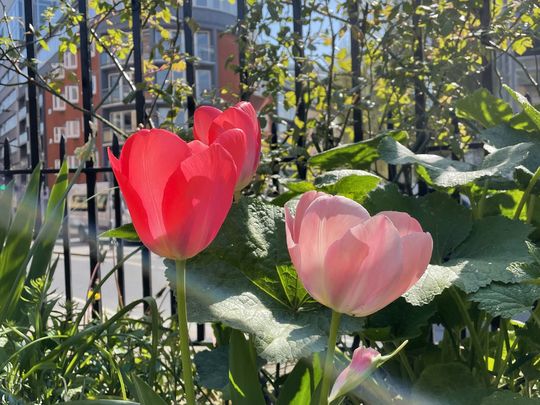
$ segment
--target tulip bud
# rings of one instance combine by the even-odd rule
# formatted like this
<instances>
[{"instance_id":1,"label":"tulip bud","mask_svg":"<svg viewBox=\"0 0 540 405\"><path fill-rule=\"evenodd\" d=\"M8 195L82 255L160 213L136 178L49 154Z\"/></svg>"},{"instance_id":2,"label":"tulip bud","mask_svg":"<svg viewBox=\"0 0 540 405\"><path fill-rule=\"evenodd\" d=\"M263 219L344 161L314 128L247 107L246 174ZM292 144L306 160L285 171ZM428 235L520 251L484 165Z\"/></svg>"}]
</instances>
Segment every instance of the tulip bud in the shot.
<instances>
[{"instance_id":1,"label":"tulip bud","mask_svg":"<svg viewBox=\"0 0 540 405\"><path fill-rule=\"evenodd\" d=\"M377 359L381 357L380 353L376 349L360 347L354 351L351 363L340 373L335 382L330 393L328 400L330 402L356 388L376 370L377 366Z\"/></svg>"}]
</instances>

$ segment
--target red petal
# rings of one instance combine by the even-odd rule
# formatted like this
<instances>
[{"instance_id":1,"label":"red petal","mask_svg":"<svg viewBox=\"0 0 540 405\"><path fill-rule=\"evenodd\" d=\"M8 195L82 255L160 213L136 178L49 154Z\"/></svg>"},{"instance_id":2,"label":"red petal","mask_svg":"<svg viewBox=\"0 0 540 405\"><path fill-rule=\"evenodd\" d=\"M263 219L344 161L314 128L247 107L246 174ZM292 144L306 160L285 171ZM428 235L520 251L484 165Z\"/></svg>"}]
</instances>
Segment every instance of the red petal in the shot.
<instances>
[{"instance_id":1,"label":"red petal","mask_svg":"<svg viewBox=\"0 0 540 405\"><path fill-rule=\"evenodd\" d=\"M210 106L201 106L196 109L194 115L194 121L193 130L194 138L206 144L209 144L209 130L211 125L215 118L216 118L222 114L222 111L214 107Z\"/></svg>"}]
</instances>

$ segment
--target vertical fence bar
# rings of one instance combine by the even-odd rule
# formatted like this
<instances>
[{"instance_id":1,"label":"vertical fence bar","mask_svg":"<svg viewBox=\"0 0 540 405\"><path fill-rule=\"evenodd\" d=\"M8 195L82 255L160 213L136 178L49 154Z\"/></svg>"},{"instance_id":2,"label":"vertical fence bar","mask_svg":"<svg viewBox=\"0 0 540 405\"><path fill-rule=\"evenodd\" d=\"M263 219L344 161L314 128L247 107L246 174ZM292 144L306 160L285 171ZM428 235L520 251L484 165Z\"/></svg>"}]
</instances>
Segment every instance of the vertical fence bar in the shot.
<instances>
[{"instance_id":1,"label":"vertical fence bar","mask_svg":"<svg viewBox=\"0 0 540 405\"><path fill-rule=\"evenodd\" d=\"M302 81L302 74L305 54L304 50L303 31L302 8L302 0L292 0L293 16L294 43L293 48L294 63L295 85L295 93L297 106L296 113L296 118L302 123L301 127L295 123L296 131L298 135L297 146L301 149L306 147L306 131L307 111L304 96L304 87ZM302 155L297 157L296 166L297 164L298 177L303 180L307 175L307 164L304 152Z\"/></svg>"},{"instance_id":2,"label":"vertical fence bar","mask_svg":"<svg viewBox=\"0 0 540 405\"><path fill-rule=\"evenodd\" d=\"M6 184L13 180L13 176L9 171L11 167L11 158L10 153L11 155L9 140L6 138L4 141L3 150L4 170L6 171L4 175L5 182Z\"/></svg>"},{"instance_id":3,"label":"vertical fence bar","mask_svg":"<svg viewBox=\"0 0 540 405\"><path fill-rule=\"evenodd\" d=\"M69 209L68 200L67 197L64 206L64 220L62 226L63 255L64 265L65 293L66 301L66 305L69 319L71 316L72 289L71 266L70 243L69 231L70 233L69 224ZM64 161L66 152L65 143L65 139L62 135L60 142L59 149L59 156L62 165Z\"/></svg>"},{"instance_id":4,"label":"vertical fence bar","mask_svg":"<svg viewBox=\"0 0 540 405\"><path fill-rule=\"evenodd\" d=\"M122 206L119 187L114 175L112 175L113 179L114 189L113 195L114 215L115 227L117 228L122 225ZM123 264L118 267L117 271L119 295L119 303L120 307L125 306L125 289L124 268ZM117 263L121 263L124 257L123 244L123 240L117 237L116 242L116 257ZM120 149L117 135L114 133L112 143L112 152L118 159L120 154Z\"/></svg>"},{"instance_id":5,"label":"vertical fence bar","mask_svg":"<svg viewBox=\"0 0 540 405\"><path fill-rule=\"evenodd\" d=\"M187 103L188 118L190 122L195 112L195 97L196 93L195 82L195 71L193 62L194 52L194 44L193 33L190 25L192 17L192 0L184 0L183 5L183 9L184 25L183 23L184 36L185 50L189 58L186 62L186 79L188 84L192 90L192 95L188 96Z\"/></svg>"},{"instance_id":6,"label":"vertical fence bar","mask_svg":"<svg viewBox=\"0 0 540 405\"><path fill-rule=\"evenodd\" d=\"M79 24L80 36L80 50L82 94L84 140L87 143L92 135L91 121L92 117L92 91L91 62L87 22L88 17L87 8L87 0L78 0L79 12L81 16L81 20ZM94 162L92 156L85 162L86 174L87 209L88 223L88 238L90 262L90 270L92 279L91 286L93 291L100 278L100 271L98 265L97 222L96 199L92 198L96 193L96 173L92 170L94 166ZM92 307L94 316L98 316L101 310L101 300L94 300Z\"/></svg>"},{"instance_id":7,"label":"vertical fence bar","mask_svg":"<svg viewBox=\"0 0 540 405\"><path fill-rule=\"evenodd\" d=\"M363 112L358 105L361 101L360 77L361 77L360 44L359 39L359 5L358 0L348 2L350 27L350 35L352 82L352 86L355 90L356 94L355 102L353 108L353 120L354 142L362 141L364 137L363 124Z\"/></svg>"},{"instance_id":8,"label":"vertical fence bar","mask_svg":"<svg viewBox=\"0 0 540 405\"><path fill-rule=\"evenodd\" d=\"M39 155L38 118L38 105L36 81L35 45L33 14L32 0L24 0L25 29L26 51L28 75L29 79L27 88L28 94L29 137L30 139L30 156L32 170L39 164Z\"/></svg>"},{"instance_id":9,"label":"vertical fence bar","mask_svg":"<svg viewBox=\"0 0 540 405\"><path fill-rule=\"evenodd\" d=\"M247 75L245 58L246 38L245 16L246 12L246 7L245 0L237 0L237 20L238 26L239 64L240 76L239 74L240 84L240 99L243 101L247 101L249 98L249 92L245 90L247 90Z\"/></svg>"},{"instance_id":10,"label":"vertical fence bar","mask_svg":"<svg viewBox=\"0 0 540 405\"><path fill-rule=\"evenodd\" d=\"M426 97L421 77L421 73L416 73L414 81L415 120L416 140L412 150L420 154L427 147L429 139L426 130ZM423 4L423 0L414 0L414 4L415 10L412 18L414 34L414 55L415 67L418 71L424 63L424 42L422 29L420 23L420 14L415 11ZM427 185L423 180L418 180L418 195L424 195L428 193Z\"/></svg>"},{"instance_id":11,"label":"vertical fence bar","mask_svg":"<svg viewBox=\"0 0 540 405\"><path fill-rule=\"evenodd\" d=\"M481 9L480 10L480 22L482 30L481 39L482 44L486 47L490 46L490 34L489 34L491 23L491 8L490 4L491 0L483 0ZM491 61L491 57L492 52L487 48L488 56L482 55L482 61L483 69L481 75L481 85L492 93L493 89L493 65Z\"/></svg>"},{"instance_id":12,"label":"vertical fence bar","mask_svg":"<svg viewBox=\"0 0 540 405\"><path fill-rule=\"evenodd\" d=\"M141 26L141 4L140 0L131 0L132 10L132 26L134 57L134 76L136 88L136 94L135 98L136 108L136 115L137 123L146 126L147 123L145 109L145 98L143 88L143 70L142 49ZM142 288L144 297L152 295L151 264L151 255L148 249L144 245L141 252L142 264ZM144 305L145 311L149 309L146 303Z\"/></svg>"},{"instance_id":13,"label":"vertical fence bar","mask_svg":"<svg viewBox=\"0 0 540 405\"><path fill-rule=\"evenodd\" d=\"M396 177L397 173L396 166L392 164L388 164L388 179L391 181L397 181ZM389 111L387 115L387 130L390 131L394 130L394 126L393 117L392 111Z\"/></svg>"}]
</instances>

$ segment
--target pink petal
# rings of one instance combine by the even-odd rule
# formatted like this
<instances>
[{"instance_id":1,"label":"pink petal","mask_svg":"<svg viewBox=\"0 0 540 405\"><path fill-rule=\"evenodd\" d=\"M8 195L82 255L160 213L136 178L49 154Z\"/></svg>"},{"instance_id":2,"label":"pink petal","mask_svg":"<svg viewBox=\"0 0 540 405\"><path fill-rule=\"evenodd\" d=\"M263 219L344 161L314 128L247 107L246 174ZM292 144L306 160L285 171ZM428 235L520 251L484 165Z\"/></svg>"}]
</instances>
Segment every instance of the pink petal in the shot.
<instances>
[{"instance_id":1,"label":"pink petal","mask_svg":"<svg viewBox=\"0 0 540 405\"><path fill-rule=\"evenodd\" d=\"M397 230L389 219L382 215L378 215L351 229L357 239L367 244L369 248L369 254L362 262L356 277L351 280L350 287L344 294L343 302L347 305L347 313L359 316L366 316L375 312L393 301L402 294L396 294L402 287L395 284L402 271L402 246L401 239Z\"/></svg>"},{"instance_id":2,"label":"pink petal","mask_svg":"<svg viewBox=\"0 0 540 405\"><path fill-rule=\"evenodd\" d=\"M370 249L367 244L359 240L348 230L343 237L332 244L328 249L326 253L324 265L324 271L311 278L318 281L317 289L322 292L321 299L317 298L323 304L341 313L346 312L349 307L350 303L346 301L346 291L351 290L351 280L355 279L361 269L362 263L369 254Z\"/></svg>"},{"instance_id":3,"label":"pink petal","mask_svg":"<svg viewBox=\"0 0 540 405\"><path fill-rule=\"evenodd\" d=\"M210 106L199 106L195 111L194 115L193 134L195 139L200 141L208 145L209 143L209 130L211 125L215 118L216 118L222 114L222 111L214 107Z\"/></svg>"},{"instance_id":4,"label":"pink petal","mask_svg":"<svg viewBox=\"0 0 540 405\"><path fill-rule=\"evenodd\" d=\"M429 233L417 232L402 237L403 251L403 272L398 283L403 287L400 295L404 294L409 288L417 282L424 273L431 259L433 247L433 241L431 236Z\"/></svg>"},{"instance_id":5,"label":"pink petal","mask_svg":"<svg viewBox=\"0 0 540 405\"><path fill-rule=\"evenodd\" d=\"M327 194L320 192L314 191L309 191L303 194L302 195L297 204L294 218L293 219L287 207L286 210L286 221L288 217L289 219L288 223L291 233L292 240L296 242L298 241L301 225L305 212L311 203L316 199Z\"/></svg>"},{"instance_id":6,"label":"pink petal","mask_svg":"<svg viewBox=\"0 0 540 405\"><path fill-rule=\"evenodd\" d=\"M414 232L423 232L422 228L418 221L407 213L403 212L393 211L383 211L377 215L383 215L390 219L399 232L400 236L404 236Z\"/></svg>"}]
</instances>

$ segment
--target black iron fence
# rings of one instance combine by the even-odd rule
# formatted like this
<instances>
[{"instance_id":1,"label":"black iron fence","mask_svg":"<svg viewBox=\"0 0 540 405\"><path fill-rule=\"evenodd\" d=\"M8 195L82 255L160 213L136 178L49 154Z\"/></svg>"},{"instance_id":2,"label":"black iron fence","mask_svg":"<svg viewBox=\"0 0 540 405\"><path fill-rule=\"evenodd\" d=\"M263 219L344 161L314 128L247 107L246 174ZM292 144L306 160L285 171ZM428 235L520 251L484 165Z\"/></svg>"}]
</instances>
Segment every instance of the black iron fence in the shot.
<instances>
[{"instance_id":1,"label":"black iron fence","mask_svg":"<svg viewBox=\"0 0 540 405\"><path fill-rule=\"evenodd\" d=\"M12 167L10 142L6 139L3 146L3 167L0 171L0 175L7 181L11 181L17 176L29 175L40 162L40 140L45 138L40 135L37 75L37 65L35 61L37 41L33 30L32 0L24 0L25 39L27 80L27 95L29 146L30 144L29 167L21 169ZM90 197L95 195L98 174L107 174L117 187L110 167L98 167L93 160L87 160L81 173L85 176L87 204L86 213L88 226L87 237L89 252L89 270L93 287L101 280L99 270L100 264L98 245L98 228L96 208L96 200ZM292 0L292 27L295 37L295 43L292 50L294 60L295 96L299 102L296 108L294 129L300 133L297 143L300 147L305 146L305 138L307 111L303 95L306 90L302 82L303 61L305 57L303 43L303 3L299 0ZM81 17L79 25L82 102L83 131L84 141L88 141L92 135L92 118L94 110L92 103L92 82L87 0L78 0L78 11ZM133 40L132 65L134 70L135 100L137 125L148 126L150 121L145 108L145 94L143 90L143 64L141 14L141 0L131 0L131 30ZM249 80L245 57L244 45L246 6L245 0L237 0L237 17L238 21L237 40L239 52L240 98L245 99L249 98L247 87ZM71 259L72 251L69 232L69 211L66 209L66 219L62 229L62 246L65 286L65 297L67 301L73 300L72 287L73 280ZM185 0L182 7L183 13L183 30L185 51L189 55L194 55L194 36L189 21L192 17L193 5L191 0ZM144 296L152 295L151 268L150 252L144 246L141 251L142 261L142 291ZM120 193L116 186L113 192L114 227L122 226L122 207ZM354 141L363 140L362 118L361 111L357 110L353 116ZM186 59L186 79L189 86L195 88L195 72L192 58ZM118 290L123 303L125 295L125 276L123 266L119 266L117 273ZM186 107L188 118L192 118L196 104L194 90L187 100ZM123 240L117 240L115 247L116 258L120 262L125 257ZM42 167L42 185L51 176L57 174L59 169ZM305 159L299 159L297 163L299 178L305 178L307 170ZM351 32L352 55L358 55L358 41L354 29ZM59 145L60 160L66 159L66 140L62 138ZM119 156L120 148L118 138L114 135L112 141L112 150L115 155ZM360 63L352 63L352 77L360 78ZM95 300L93 308L96 314L102 310L100 300ZM275 122L272 126L272 143L278 139ZM351 22L354 27L358 24L358 15L351 12ZM198 339L204 339L204 327L198 326ZM350 8L358 10L359 1L353 1ZM173 313L176 307L172 301L171 310ZM71 173L75 172L75 168L70 168ZM305 124L298 124L299 120Z\"/></svg>"}]
</instances>

